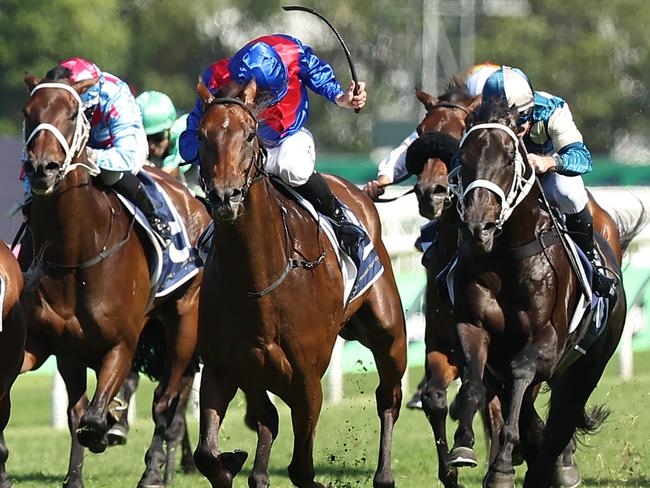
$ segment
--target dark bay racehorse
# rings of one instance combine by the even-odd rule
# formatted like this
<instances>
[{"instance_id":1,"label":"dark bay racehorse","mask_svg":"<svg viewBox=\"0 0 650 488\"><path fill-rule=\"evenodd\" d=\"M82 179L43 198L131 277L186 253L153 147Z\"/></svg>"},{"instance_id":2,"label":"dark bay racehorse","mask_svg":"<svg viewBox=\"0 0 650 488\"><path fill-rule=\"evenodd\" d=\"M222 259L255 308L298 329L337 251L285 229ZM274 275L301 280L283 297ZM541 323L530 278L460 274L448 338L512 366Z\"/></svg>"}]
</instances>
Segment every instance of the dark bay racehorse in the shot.
<instances>
[{"instance_id":1,"label":"dark bay racehorse","mask_svg":"<svg viewBox=\"0 0 650 488\"><path fill-rule=\"evenodd\" d=\"M586 354L560 373L555 371L567 341L569 321L581 292L565 251L555 233L548 212L539 205L540 192L534 182L535 176L525 157L523 147L515 134L517 115L504 101L489 101L475 113L459 151L460 168L458 190L464 239L455 273L455 310L458 320L456 331L463 358L459 425L450 457L451 463L460 466L473 456L472 419L485 394L484 380L493 386L505 408L505 424L501 430L499 452L491 463L483 485L490 488L514 488L514 470L512 466L512 448L520 438L527 448L524 454L529 466L525 487L548 487L552 485L556 460L571 440L576 430L593 432L604 419L603 409L585 412L585 406L619 340L625 319L625 295L621 285L617 286L616 295L609 303L609 314L605 329ZM551 387L550 413L544 430L534 407L535 388L545 380ZM598 235L598 248L606 266L620 276L617 257L604 239ZM622 230L620 249L624 250L638 226Z\"/></svg>"},{"instance_id":2,"label":"dark bay racehorse","mask_svg":"<svg viewBox=\"0 0 650 488\"><path fill-rule=\"evenodd\" d=\"M38 368L50 354L56 355L59 370L66 384L69 399L68 416L72 441L69 467L64 487L82 487L83 445L96 452L106 449L107 407L123 382L131 366L141 330L149 319L156 318L164 324L168 351L163 377L154 395L153 413L156 426L152 443L145 458L148 466L139 484L142 488L164 486L159 469L165 462L163 434L173 417L178 401L179 385L195 350L200 274L167 296L153 302L147 253L149 244L142 237L115 194L95 185L88 171L90 167L85 157L85 144L88 130L78 96L97 80L88 80L77 83L42 81L26 74L25 82L32 91L24 109L26 135L34 134L27 146L25 168L34 192L30 220L38 272L33 284L23 295L29 330L23 371ZM194 242L209 220L204 208L180 183L159 171L151 170L152 177L165 188L187 226L190 241ZM97 372L97 388L90 404L86 395L86 370L89 366Z\"/></svg>"},{"instance_id":3,"label":"dark bay racehorse","mask_svg":"<svg viewBox=\"0 0 650 488\"><path fill-rule=\"evenodd\" d=\"M293 457L288 470L291 481L299 487L320 488L323 484L316 482L312 456L314 435L322 403L321 378L327 367L337 334L360 341L373 351L380 378L376 396L381 433L378 467L374 477L374 487L394 487L391 465L392 430L399 413L402 395L400 381L406 365L406 340L403 313L389 258L380 237L380 222L373 203L353 185L339 178L327 177L335 194L353 210L368 230L385 271L376 282L346 307L343 301L343 283L335 252L310 215L275 188L263 171L263 152L256 134L255 100L256 86L253 81L243 90L233 85L223 92L224 98L214 98L201 83L198 91L206 106L199 130L201 172L213 209L215 236L202 283L199 326L199 348L205 364L201 388L201 434L195 457L197 467L215 487L229 487L246 458L246 453L221 453L218 447L218 433L228 406L238 387L244 391L257 419L258 441L254 465L249 478L249 486L265 487L269 485L268 463L272 444L278 433L278 415L266 392L271 391L287 403L291 410L294 435Z\"/></svg>"},{"instance_id":4,"label":"dark bay racehorse","mask_svg":"<svg viewBox=\"0 0 650 488\"><path fill-rule=\"evenodd\" d=\"M0 488L11 488L12 484L5 470L5 466L8 456L8 451L5 445L3 433L9 419L10 411L10 390L13 383L20 370L24 354L26 331L25 319L19 297L23 287L23 277L18 262L4 242L0 242L0 273L3 283L0 298L2 306L2 313L0 317L0 470Z\"/></svg>"}]
</instances>

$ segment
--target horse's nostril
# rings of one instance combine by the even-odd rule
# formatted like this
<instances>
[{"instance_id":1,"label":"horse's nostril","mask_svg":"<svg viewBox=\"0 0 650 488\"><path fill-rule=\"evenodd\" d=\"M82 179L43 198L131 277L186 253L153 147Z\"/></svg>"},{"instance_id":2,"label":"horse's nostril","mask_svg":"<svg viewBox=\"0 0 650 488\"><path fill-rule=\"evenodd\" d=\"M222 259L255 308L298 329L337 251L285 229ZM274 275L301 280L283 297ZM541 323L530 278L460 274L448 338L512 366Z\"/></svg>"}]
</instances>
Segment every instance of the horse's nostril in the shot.
<instances>
[{"instance_id":1,"label":"horse's nostril","mask_svg":"<svg viewBox=\"0 0 650 488\"><path fill-rule=\"evenodd\" d=\"M434 189L434 195L437 196L446 195L448 192L448 187L443 185L438 184Z\"/></svg>"},{"instance_id":2,"label":"horse's nostril","mask_svg":"<svg viewBox=\"0 0 650 488\"><path fill-rule=\"evenodd\" d=\"M54 171L58 171L59 167L59 164L56 162L49 162L45 167L45 171L49 171L53 172Z\"/></svg>"},{"instance_id":3,"label":"horse's nostril","mask_svg":"<svg viewBox=\"0 0 650 488\"><path fill-rule=\"evenodd\" d=\"M28 160L23 162L23 166L24 172L29 175L29 174L33 174L35 171L35 166L33 162L34 161Z\"/></svg>"}]
</instances>

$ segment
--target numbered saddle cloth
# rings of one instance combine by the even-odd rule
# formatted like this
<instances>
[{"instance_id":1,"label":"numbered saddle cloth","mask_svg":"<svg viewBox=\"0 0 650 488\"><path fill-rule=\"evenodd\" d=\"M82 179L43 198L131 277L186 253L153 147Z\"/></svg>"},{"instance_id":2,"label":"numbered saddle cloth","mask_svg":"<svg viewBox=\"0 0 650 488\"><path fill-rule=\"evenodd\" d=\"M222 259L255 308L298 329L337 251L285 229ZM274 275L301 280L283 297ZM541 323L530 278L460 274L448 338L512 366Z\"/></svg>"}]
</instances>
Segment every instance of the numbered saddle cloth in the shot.
<instances>
[{"instance_id":1,"label":"numbered saddle cloth","mask_svg":"<svg viewBox=\"0 0 650 488\"><path fill-rule=\"evenodd\" d=\"M135 217L137 223L145 232L150 239L154 251L153 255L149 257L150 261L152 288L156 298L165 296L177 289L197 274L202 266L196 247L192 246L183 220L165 191L146 171L140 171L137 175L144 189L156 208L156 212L167 220L171 229L171 243L166 247L162 245L158 236L153 230L142 212L123 196L115 192L125 206Z\"/></svg>"}]
</instances>

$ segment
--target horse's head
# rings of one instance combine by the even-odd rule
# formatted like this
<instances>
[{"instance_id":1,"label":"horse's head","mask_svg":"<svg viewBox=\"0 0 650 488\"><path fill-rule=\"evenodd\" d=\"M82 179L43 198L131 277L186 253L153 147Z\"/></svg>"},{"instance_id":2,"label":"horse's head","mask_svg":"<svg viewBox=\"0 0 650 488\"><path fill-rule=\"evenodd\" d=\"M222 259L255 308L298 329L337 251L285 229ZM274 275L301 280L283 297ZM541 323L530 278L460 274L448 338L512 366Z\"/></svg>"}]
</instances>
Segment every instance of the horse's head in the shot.
<instances>
[{"instance_id":1,"label":"horse's head","mask_svg":"<svg viewBox=\"0 0 650 488\"><path fill-rule=\"evenodd\" d=\"M83 93L98 81L96 78L73 83L66 80L41 80L27 73L23 79L30 91L30 96L23 110L24 115L25 147L23 167L26 176L30 181L33 193L39 195L51 195L67 173L76 167L72 162L85 158L84 151L89 132L89 124L85 117L79 95Z\"/></svg>"},{"instance_id":2,"label":"horse's head","mask_svg":"<svg viewBox=\"0 0 650 488\"><path fill-rule=\"evenodd\" d=\"M201 176L206 193L216 219L224 221L234 221L238 216L242 203L253 180L259 169L258 164L262 150L257 135L258 122L253 110L257 89L254 79L245 87L233 84L229 85L215 97L201 81L197 87L198 93L204 104L204 112L198 129L200 166Z\"/></svg>"},{"instance_id":3,"label":"horse's head","mask_svg":"<svg viewBox=\"0 0 650 488\"><path fill-rule=\"evenodd\" d=\"M518 113L515 106L509 107L505 99L500 100L494 99L483 104L469 116L467 121L468 129L460 144L458 155L460 166L449 175L459 199L458 204L465 237L475 252L486 253L491 251L494 243L495 233L500 230L515 208L526 196L534 182L535 174L525 159L525 153L516 134Z\"/></svg>"},{"instance_id":4,"label":"horse's head","mask_svg":"<svg viewBox=\"0 0 650 488\"><path fill-rule=\"evenodd\" d=\"M418 181L414 187L418 201L420 214L427 219L438 218L450 199L447 178L451 160L458 147L458 143L465 129L465 117L480 101L480 97L471 97L461 80L452 79L444 95L438 99L420 90L416 90L416 96L426 109L427 114L417 128L420 138L411 145L407 153L407 168L410 173L417 175Z\"/></svg>"}]
</instances>

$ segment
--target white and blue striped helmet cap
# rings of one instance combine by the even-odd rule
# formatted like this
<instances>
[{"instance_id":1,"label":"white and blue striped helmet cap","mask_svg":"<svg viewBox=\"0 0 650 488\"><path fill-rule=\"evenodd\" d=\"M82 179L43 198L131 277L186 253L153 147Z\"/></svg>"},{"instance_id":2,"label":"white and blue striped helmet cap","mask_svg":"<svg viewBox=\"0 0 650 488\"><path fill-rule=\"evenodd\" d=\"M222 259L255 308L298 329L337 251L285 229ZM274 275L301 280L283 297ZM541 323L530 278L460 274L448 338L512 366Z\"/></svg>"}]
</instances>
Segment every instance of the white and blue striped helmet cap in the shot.
<instances>
[{"instance_id":1,"label":"white and blue striped helmet cap","mask_svg":"<svg viewBox=\"0 0 650 488\"><path fill-rule=\"evenodd\" d=\"M487 100L493 97L499 98L504 97L507 99L509 105L515 105L520 113L529 111L534 104L534 96L532 86L527 76L521 70L507 66L502 66L489 76L485 83L482 94L483 99Z\"/></svg>"}]
</instances>

